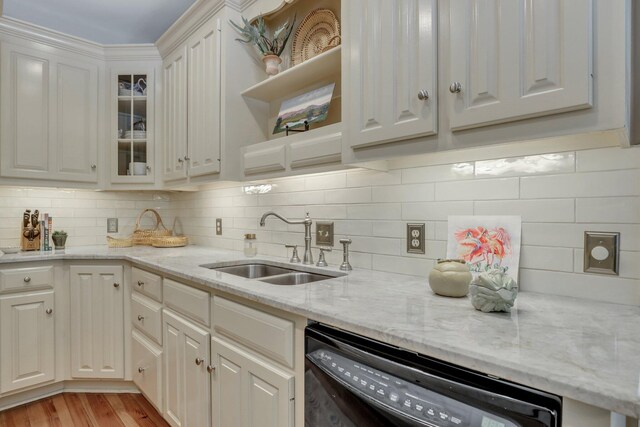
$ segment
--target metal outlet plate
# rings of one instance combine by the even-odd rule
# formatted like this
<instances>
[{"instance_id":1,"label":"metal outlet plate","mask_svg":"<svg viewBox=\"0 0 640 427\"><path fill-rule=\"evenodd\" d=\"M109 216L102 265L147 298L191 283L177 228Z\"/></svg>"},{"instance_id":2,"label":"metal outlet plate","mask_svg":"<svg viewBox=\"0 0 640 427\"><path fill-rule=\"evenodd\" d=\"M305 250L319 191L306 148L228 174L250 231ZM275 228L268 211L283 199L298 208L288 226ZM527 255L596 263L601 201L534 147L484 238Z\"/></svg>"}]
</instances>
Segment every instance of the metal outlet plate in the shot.
<instances>
[{"instance_id":1,"label":"metal outlet plate","mask_svg":"<svg viewBox=\"0 0 640 427\"><path fill-rule=\"evenodd\" d=\"M425 223L407 223L407 253L425 254Z\"/></svg>"},{"instance_id":2,"label":"metal outlet plate","mask_svg":"<svg viewBox=\"0 0 640 427\"><path fill-rule=\"evenodd\" d=\"M118 218L107 218L107 233L117 233L118 231Z\"/></svg>"},{"instance_id":3,"label":"metal outlet plate","mask_svg":"<svg viewBox=\"0 0 640 427\"><path fill-rule=\"evenodd\" d=\"M216 218L216 235L220 236L221 234L222 236L222 218Z\"/></svg>"},{"instance_id":4,"label":"metal outlet plate","mask_svg":"<svg viewBox=\"0 0 640 427\"><path fill-rule=\"evenodd\" d=\"M316 246L323 246L334 247L334 222L329 222L318 221L316 224Z\"/></svg>"},{"instance_id":5,"label":"metal outlet plate","mask_svg":"<svg viewBox=\"0 0 640 427\"><path fill-rule=\"evenodd\" d=\"M584 264L583 271L589 273L615 275L619 275L619 249L620 233L616 232L593 232L587 231L584 235Z\"/></svg>"}]
</instances>

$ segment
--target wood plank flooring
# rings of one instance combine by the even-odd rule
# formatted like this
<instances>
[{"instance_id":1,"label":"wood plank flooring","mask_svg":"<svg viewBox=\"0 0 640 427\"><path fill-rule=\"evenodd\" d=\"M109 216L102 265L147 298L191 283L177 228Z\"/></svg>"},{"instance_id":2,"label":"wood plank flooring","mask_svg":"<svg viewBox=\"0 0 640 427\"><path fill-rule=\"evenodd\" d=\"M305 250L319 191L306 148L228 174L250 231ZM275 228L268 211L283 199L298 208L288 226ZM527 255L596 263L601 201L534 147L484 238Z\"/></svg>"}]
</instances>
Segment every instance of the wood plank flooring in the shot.
<instances>
[{"instance_id":1,"label":"wood plank flooring","mask_svg":"<svg viewBox=\"0 0 640 427\"><path fill-rule=\"evenodd\" d=\"M152 405L140 394L64 393L0 412L0 427L46 427L50 426L63 427L74 427L78 426L87 427L133 427L142 426L147 427L168 426Z\"/></svg>"}]
</instances>

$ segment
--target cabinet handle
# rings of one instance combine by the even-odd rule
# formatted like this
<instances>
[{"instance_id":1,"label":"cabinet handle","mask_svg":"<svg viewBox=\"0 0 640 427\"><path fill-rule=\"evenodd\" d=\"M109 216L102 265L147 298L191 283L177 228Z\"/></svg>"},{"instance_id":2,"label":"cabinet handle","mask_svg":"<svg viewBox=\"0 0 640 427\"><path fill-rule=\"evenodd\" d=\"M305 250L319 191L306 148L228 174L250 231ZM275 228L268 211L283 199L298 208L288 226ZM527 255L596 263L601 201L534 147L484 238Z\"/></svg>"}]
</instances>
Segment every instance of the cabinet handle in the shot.
<instances>
[{"instance_id":1,"label":"cabinet handle","mask_svg":"<svg viewBox=\"0 0 640 427\"><path fill-rule=\"evenodd\" d=\"M182 158L178 158L178 163L183 163L184 160Z\"/></svg>"},{"instance_id":2,"label":"cabinet handle","mask_svg":"<svg viewBox=\"0 0 640 427\"><path fill-rule=\"evenodd\" d=\"M32 279L28 276L27 276L22 280L26 283L29 283L31 280Z\"/></svg>"},{"instance_id":3,"label":"cabinet handle","mask_svg":"<svg viewBox=\"0 0 640 427\"><path fill-rule=\"evenodd\" d=\"M140 367L138 369L139 374L140 373L144 373L145 369L146 368Z\"/></svg>"},{"instance_id":4,"label":"cabinet handle","mask_svg":"<svg viewBox=\"0 0 640 427\"><path fill-rule=\"evenodd\" d=\"M137 285L140 287L144 286L144 282L143 281L139 281L138 280Z\"/></svg>"},{"instance_id":5,"label":"cabinet handle","mask_svg":"<svg viewBox=\"0 0 640 427\"><path fill-rule=\"evenodd\" d=\"M195 364L198 366L202 365L204 361L204 359L199 357L195 359Z\"/></svg>"},{"instance_id":6,"label":"cabinet handle","mask_svg":"<svg viewBox=\"0 0 640 427\"><path fill-rule=\"evenodd\" d=\"M211 374L215 372L216 368L214 366L208 365L207 368L207 372Z\"/></svg>"},{"instance_id":7,"label":"cabinet handle","mask_svg":"<svg viewBox=\"0 0 640 427\"><path fill-rule=\"evenodd\" d=\"M425 101L429 99L429 95L428 91L423 89L418 92L418 99L422 101Z\"/></svg>"},{"instance_id":8,"label":"cabinet handle","mask_svg":"<svg viewBox=\"0 0 640 427\"><path fill-rule=\"evenodd\" d=\"M53 312L54 311L50 308L49 308L45 310L46 314L51 315Z\"/></svg>"},{"instance_id":9,"label":"cabinet handle","mask_svg":"<svg viewBox=\"0 0 640 427\"><path fill-rule=\"evenodd\" d=\"M460 93L462 90L462 84L459 82L455 82L450 85L449 90L452 93Z\"/></svg>"},{"instance_id":10,"label":"cabinet handle","mask_svg":"<svg viewBox=\"0 0 640 427\"><path fill-rule=\"evenodd\" d=\"M137 316L138 321L142 322L144 320L144 316L140 315Z\"/></svg>"},{"instance_id":11,"label":"cabinet handle","mask_svg":"<svg viewBox=\"0 0 640 427\"><path fill-rule=\"evenodd\" d=\"M184 159L184 161L188 161L191 159L187 156L185 156Z\"/></svg>"},{"instance_id":12,"label":"cabinet handle","mask_svg":"<svg viewBox=\"0 0 640 427\"><path fill-rule=\"evenodd\" d=\"M115 283L113 284L114 288L119 288L120 286L120 284L119 283Z\"/></svg>"},{"instance_id":13,"label":"cabinet handle","mask_svg":"<svg viewBox=\"0 0 640 427\"><path fill-rule=\"evenodd\" d=\"M96 164L92 164L91 167L92 170L96 170L97 166Z\"/></svg>"}]
</instances>

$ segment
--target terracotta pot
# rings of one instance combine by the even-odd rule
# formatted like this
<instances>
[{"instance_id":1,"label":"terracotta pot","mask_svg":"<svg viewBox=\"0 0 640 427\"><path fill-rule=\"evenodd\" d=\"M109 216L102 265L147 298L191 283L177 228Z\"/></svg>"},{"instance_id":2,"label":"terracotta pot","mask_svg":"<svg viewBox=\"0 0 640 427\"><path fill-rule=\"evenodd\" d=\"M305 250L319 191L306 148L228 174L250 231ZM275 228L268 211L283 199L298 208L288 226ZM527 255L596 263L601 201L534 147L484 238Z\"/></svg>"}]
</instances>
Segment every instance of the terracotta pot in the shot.
<instances>
[{"instance_id":1,"label":"terracotta pot","mask_svg":"<svg viewBox=\"0 0 640 427\"><path fill-rule=\"evenodd\" d=\"M463 260L439 260L437 264L429 274L429 284L434 293L444 296L453 297L465 297L469 291L469 285L472 279L469 266Z\"/></svg>"},{"instance_id":2,"label":"terracotta pot","mask_svg":"<svg viewBox=\"0 0 640 427\"><path fill-rule=\"evenodd\" d=\"M267 55L262 58L266 68L265 71L270 76L274 76L278 74L280 70L279 71L279 66L282 62L282 59L276 55Z\"/></svg>"}]
</instances>

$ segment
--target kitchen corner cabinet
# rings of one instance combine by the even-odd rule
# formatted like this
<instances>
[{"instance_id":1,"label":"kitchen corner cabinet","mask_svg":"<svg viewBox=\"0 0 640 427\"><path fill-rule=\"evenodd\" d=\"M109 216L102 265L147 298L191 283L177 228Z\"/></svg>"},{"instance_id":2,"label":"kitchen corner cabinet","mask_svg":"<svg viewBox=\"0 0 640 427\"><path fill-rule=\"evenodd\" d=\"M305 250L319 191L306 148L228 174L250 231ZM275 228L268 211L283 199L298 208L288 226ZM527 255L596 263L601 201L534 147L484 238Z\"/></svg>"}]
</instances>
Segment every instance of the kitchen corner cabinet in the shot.
<instances>
[{"instance_id":1,"label":"kitchen corner cabinet","mask_svg":"<svg viewBox=\"0 0 640 427\"><path fill-rule=\"evenodd\" d=\"M592 0L547 0L514 2L516 1L449 1L449 46L446 50L449 63L446 83L449 88L448 111L451 129L458 130L590 107L592 79L591 73L592 45Z\"/></svg>"},{"instance_id":2,"label":"kitchen corner cabinet","mask_svg":"<svg viewBox=\"0 0 640 427\"><path fill-rule=\"evenodd\" d=\"M0 297L0 393L5 393L54 380L55 376L55 369L54 294L53 290L44 292L26 293Z\"/></svg>"},{"instance_id":3,"label":"kitchen corner cabinet","mask_svg":"<svg viewBox=\"0 0 640 427\"><path fill-rule=\"evenodd\" d=\"M63 54L47 46L40 47L35 43L30 47L3 41L0 45L0 90L2 94L0 102L0 132L1 148L0 173L3 177L98 183L97 169L99 96L98 91L99 61L68 53Z\"/></svg>"},{"instance_id":4,"label":"kitchen corner cabinet","mask_svg":"<svg viewBox=\"0 0 640 427\"><path fill-rule=\"evenodd\" d=\"M220 52L219 19L212 18L202 26L187 40L186 44L178 48L165 58L163 62L164 112L163 122L164 132L164 169L163 174L166 181L219 173L221 141L220 128L220 65L221 61Z\"/></svg>"},{"instance_id":5,"label":"kitchen corner cabinet","mask_svg":"<svg viewBox=\"0 0 640 427\"><path fill-rule=\"evenodd\" d=\"M124 378L124 295L123 266L70 266L70 311L71 331L70 335L71 373L72 378L85 378L120 379Z\"/></svg>"},{"instance_id":6,"label":"kitchen corner cabinet","mask_svg":"<svg viewBox=\"0 0 640 427\"><path fill-rule=\"evenodd\" d=\"M350 0L343 3L345 11L343 15L346 51L343 81L349 89L343 92L348 136L345 140L351 148L356 149L402 139L435 134L437 130L437 13L436 0L411 0L405 1L371 0Z\"/></svg>"},{"instance_id":7,"label":"kitchen corner cabinet","mask_svg":"<svg viewBox=\"0 0 640 427\"><path fill-rule=\"evenodd\" d=\"M292 427L294 420L294 376L277 369L273 364L268 363L244 350L217 337L213 337L211 346L212 364L216 367L212 382L213 412L213 427L235 426Z\"/></svg>"},{"instance_id":8,"label":"kitchen corner cabinet","mask_svg":"<svg viewBox=\"0 0 640 427\"><path fill-rule=\"evenodd\" d=\"M209 332L178 315L164 308L163 313L164 403L164 417L173 426L185 427L210 425L210 374L207 369L210 362L209 354L210 336Z\"/></svg>"}]
</instances>

